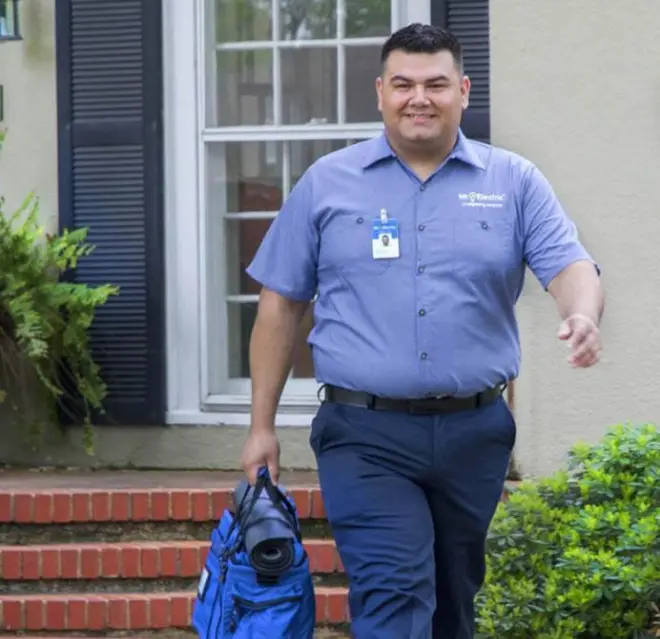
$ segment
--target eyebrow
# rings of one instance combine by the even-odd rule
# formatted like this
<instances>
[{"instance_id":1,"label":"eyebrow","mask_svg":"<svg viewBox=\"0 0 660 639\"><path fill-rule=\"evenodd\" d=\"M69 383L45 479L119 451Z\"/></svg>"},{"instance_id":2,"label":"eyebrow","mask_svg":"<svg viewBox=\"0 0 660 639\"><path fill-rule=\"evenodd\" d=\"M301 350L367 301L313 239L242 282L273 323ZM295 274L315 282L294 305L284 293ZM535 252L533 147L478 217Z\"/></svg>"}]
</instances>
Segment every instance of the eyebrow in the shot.
<instances>
[{"instance_id":1,"label":"eyebrow","mask_svg":"<svg viewBox=\"0 0 660 639\"><path fill-rule=\"evenodd\" d=\"M442 81L448 81L451 79L446 75L442 74L425 80L425 84L432 83ZM402 81L409 83L415 82L412 79L402 75L395 75L390 78L390 82Z\"/></svg>"}]
</instances>

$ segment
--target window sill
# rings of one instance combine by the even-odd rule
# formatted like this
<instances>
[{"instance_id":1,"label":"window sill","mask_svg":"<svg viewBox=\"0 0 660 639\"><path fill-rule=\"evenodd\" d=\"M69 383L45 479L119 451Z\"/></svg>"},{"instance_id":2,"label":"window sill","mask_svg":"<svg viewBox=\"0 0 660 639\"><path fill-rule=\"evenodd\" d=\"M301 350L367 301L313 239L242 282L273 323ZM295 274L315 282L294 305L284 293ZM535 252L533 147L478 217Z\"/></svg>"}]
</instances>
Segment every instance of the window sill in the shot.
<instances>
[{"instance_id":1,"label":"window sill","mask_svg":"<svg viewBox=\"0 0 660 639\"><path fill-rule=\"evenodd\" d=\"M199 409L175 409L168 412L166 418L166 424L171 425L208 425L217 426L248 427L250 423L250 397L246 395L209 395L202 403ZM291 395L282 397L276 417L276 427L309 427L320 405L320 401L315 394Z\"/></svg>"},{"instance_id":2,"label":"window sill","mask_svg":"<svg viewBox=\"0 0 660 639\"><path fill-rule=\"evenodd\" d=\"M220 413L226 412L249 413L251 404L251 399L249 395L241 394L210 394L202 403L202 411ZM299 414L317 410L320 402L317 396L317 384L314 392L297 395L283 395L279 405L279 412L291 414Z\"/></svg>"},{"instance_id":3,"label":"window sill","mask_svg":"<svg viewBox=\"0 0 660 639\"><path fill-rule=\"evenodd\" d=\"M246 428L250 426L250 416L249 412L228 411L203 409L195 411L176 410L166 413L166 425L195 426L239 427ZM304 428L310 426L316 413L317 407L310 407L304 411L293 413L282 410L278 411L275 422L276 428L285 427Z\"/></svg>"}]
</instances>

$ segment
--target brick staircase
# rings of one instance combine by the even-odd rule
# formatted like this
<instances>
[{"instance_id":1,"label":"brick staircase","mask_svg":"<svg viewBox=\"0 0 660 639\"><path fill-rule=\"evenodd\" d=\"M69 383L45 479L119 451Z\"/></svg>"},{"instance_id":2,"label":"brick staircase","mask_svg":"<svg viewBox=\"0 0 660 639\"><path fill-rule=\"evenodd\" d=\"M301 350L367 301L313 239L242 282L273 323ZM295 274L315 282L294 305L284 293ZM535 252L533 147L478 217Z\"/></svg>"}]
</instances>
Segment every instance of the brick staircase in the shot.
<instances>
[{"instance_id":1,"label":"brick staircase","mask_svg":"<svg viewBox=\"0 0 660 639\"><path fill-rule=\"evenodd\" d=\"M0 636L95 636L184 638L195 636L189 624L198 579L206 556L210 533L241 475L236 473L135 471L47 472L0 471ZM318 637L326 639L346 637L347 599L343 570L327 528L321 496L313 473L285 473L280 480L292 492L299 510L316 588Z\"/></svg>"}]
</instances>

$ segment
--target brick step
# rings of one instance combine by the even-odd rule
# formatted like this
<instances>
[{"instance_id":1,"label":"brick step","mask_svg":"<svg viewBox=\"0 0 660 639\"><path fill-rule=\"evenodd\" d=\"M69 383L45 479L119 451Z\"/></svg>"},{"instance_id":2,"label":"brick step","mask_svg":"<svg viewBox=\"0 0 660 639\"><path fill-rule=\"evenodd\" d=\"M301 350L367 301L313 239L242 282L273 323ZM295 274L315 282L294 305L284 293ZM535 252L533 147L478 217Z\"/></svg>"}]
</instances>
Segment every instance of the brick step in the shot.
<instances>
[{"instance_id":1,"label":"brick step","mask_svg":"<svg viewBox=\"0 0 660 639\"><path fill-rule=\"evenodd\" d=\"M87 525L164 523L186 525L215 522L232 502L233 492L238 481L244 476L240 473L206 473L199 471L140 471L48 472L0 471L0 525L9 526ZM316 473L282 473L281 484L292 494L301 520L320 522L326 518L324 505Z\"/></svg>"},{"instance_id":2,"label":"brick step","mask_svg":"<svg viewBox=\"0 0 660 639\"><path fill-rule=\"evenodd\" d=\"M73 594L0 596L0 632L40 631L47 630L51 632L68 631L147 630L189 628L193 603L197 594L188 592L129 594L103 594L93 595ZM348 619L347 589L341 587L327 588L316 588L317 621L319 625L347 624Z\"/></svg>"},{"instance_id":3,"label":"brick step","mask_svg":"<svg viewBox=\"0 0 660 639\"><path fill-rule=\"evenodd\" d=\"M51 632L47 630L43 631L34 631L34 634L26 635L22 633L10 633L0 632L0 638L19 637L23 639L97 639L101 637L113 639L194 639L198 636L193 629L178 629L164 629L153 631L140 631L139 635L126 634L126 631L118 630L119 631L105 630L100 633L94 632L87 633L75 631L68 633L64 631ZM341 627L319 626L315 629L314 639L351 639L347 629L341 629Z\"/></svg>"},{"instance_id":4,"label":"brick step","mask_svg":"<svg viewBox=\"0 0 660 639\"><path fill-rule=\"evenodd\" d=\"M181 541L159 542L146 541L133 543L102 543L18 546L0 546L0 583L10 581L129 579L197 578L201 573L209 548L209 541ZM325 575L344 573L333 539L309 539L304 542L309 558L312 573Z\"/></svg>"},{"instance_id":5,"label":"brick step","mask_svg":"<svg viewBox=\"0 0 660 639\"><path fill-rule=\"evenodd\" d=\"M232 501L234 485L207 489L123 488L118 490L96 489L46 489L35 491L21 489L0 491L0 523L11 524L52 524L126 522L215 522ZM295 501L300 519L325 519L325 513L320 490L317 486L307 487L292 487L289 491Z\"/></svg>"},{"instance_id":6,"label":"brick step","mask_svg":"<svg viewBox=\"0 0 660 639\"><path fill-rule=\"evenodd\" d=\"M47 631L26 635L22 633L6 633L0 632L0 638L19 637L23 639L99 639L99 637L115 639L196 639L197 635L192 629L165 629L157 631L141 632L140 635L127 635L125 631L102 631L102 633L92 633L74 632L68 633L61 631L54 633ZM330 627L320 627L315 628L314 639L350 639L349 631Z\"/></svg>"}]
</instances>

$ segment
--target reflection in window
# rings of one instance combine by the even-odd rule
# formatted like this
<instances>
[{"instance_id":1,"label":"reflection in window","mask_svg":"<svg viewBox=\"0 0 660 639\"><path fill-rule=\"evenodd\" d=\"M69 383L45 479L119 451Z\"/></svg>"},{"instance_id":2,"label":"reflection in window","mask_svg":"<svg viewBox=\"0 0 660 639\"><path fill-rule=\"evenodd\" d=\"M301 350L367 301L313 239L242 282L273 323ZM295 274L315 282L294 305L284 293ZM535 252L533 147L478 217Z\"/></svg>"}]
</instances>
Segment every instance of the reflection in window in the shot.
<instances>
[{"instance_id":1,"label":"reflection in window","mask_svg":"<svg viewBox=\"0 0 660 639\"><path fill-rule=\"evenodd\" d=\"M282 118L283 124L330 123L337 123L337 55L335 47L316 47L308 49L286 49L281 52L282 86Z\"/></svg>"},{"instance_id":2,"label":"reflection in window","mask_svg":"<svg viewBox=\"0 0 660 639\"><path fill-rule=\"evenodd\" d=\"M281 26L280 39L287 41L296 40L325 39L333 39L337 37L337 8L335 0L280 0L280 20Z\"/></svg>"}]
</instances>

